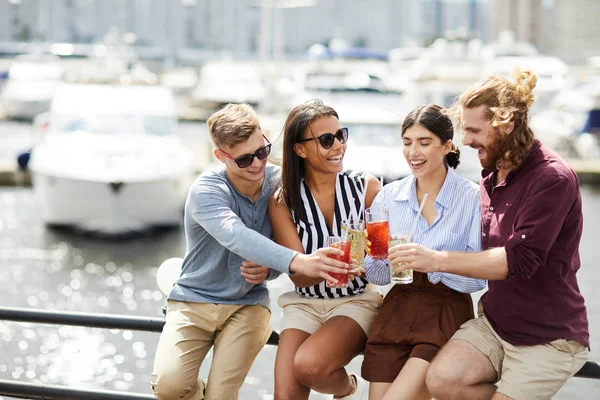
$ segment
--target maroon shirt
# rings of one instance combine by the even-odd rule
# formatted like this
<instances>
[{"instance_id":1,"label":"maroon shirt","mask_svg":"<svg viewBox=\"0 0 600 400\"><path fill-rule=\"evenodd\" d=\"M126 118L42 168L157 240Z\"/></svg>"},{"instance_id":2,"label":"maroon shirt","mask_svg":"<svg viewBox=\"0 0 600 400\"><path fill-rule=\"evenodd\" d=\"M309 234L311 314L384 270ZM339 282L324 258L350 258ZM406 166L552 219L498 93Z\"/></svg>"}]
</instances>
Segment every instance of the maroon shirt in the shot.
<instances>
[{"instance_id":1,"label":"maroon shirt","mask_svg":"<svg viewBox=\"0 0 600 400\"><path fill-rule=\"evenodd\" d=\"M489 281L489 291L482 296L484 313L499 336L513 345L537 345L560 339L575 340L589 348L588 320L584 299L579 290L576 273L580 266L579 247L583 223L581 199L578 179L574 171L556 154L536 140L521 166L507 176L506 181L494 187L494 170L483 170L480 187L482 215L482 249L504 247L507 253L508 275L507 280Z\"/></svg>"}]
</instances>

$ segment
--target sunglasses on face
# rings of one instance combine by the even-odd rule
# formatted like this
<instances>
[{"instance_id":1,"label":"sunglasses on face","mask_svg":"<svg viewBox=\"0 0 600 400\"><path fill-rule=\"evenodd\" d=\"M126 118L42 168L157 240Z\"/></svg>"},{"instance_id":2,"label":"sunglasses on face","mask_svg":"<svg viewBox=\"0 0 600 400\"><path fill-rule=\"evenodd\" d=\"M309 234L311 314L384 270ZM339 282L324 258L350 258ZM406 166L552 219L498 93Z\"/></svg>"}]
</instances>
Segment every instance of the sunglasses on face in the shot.
<instances>
[{"instance_id":1,"label":"sunglasses on face","mask_svg":"<svg viewBox=\"0 0 600 400\"><path fill-rule=\"evenodd\" d=\"M317 137L315 137L298 140L297 143L300 143L312 140L318 140L321 146L325 149L330 149L333 145L336 139L342 144L346 143L348 139L349 135L348 128L344 127L340 129L334 134L330 133L325 133Z\"/></svg>"},{"instance_id":2,"label":"sunglasses on face","mask_svg":"<svg viewBox=\"0 0 600 400\"><path fill-rule=\"evenodd\" d=\"M263 160L269 156L271 149L271 144L267 138L263 133L263 137L267 142L268 144L258 149L255 153L243 155L239 157L234 158L227 153L221 149L219 149L226 157L234 161L241 169L249 167L253 162L255 157L259 159L259 160Z\"/></svg>"}]
</instances>

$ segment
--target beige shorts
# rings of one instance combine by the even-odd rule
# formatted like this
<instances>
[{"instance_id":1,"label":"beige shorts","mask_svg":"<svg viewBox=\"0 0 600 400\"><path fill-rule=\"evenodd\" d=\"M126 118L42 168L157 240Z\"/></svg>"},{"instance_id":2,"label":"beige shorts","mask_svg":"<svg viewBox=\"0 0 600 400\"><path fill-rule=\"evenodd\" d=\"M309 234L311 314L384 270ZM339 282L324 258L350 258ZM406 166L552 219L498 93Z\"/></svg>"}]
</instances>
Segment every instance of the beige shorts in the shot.
<instances>
[{"instance_id":1,"label":"beige shorts","mask_svg":"<svg viewBox=\"0 0 600 400\"><path fill-rule=\"evenodd\" d=\"M581 343L571 340L559 339L542 345L526 346L515 346L505 341L499 337L484 314L480 302L479 307L479 316L463 324L452 338L465 340L473 345L489 359L497 373L499 382L497 391L516 400L551 399L570 377L574 375L586 362L588 358L588 350Z\"/></svg>"},{"instance_id":2,"label":"beige shorts","mask_svg":"<svg viewBox=\"0 0 600 400\"><path fill-rule=\"evenodd\" d=\"M357 322L367 335L374 320L381 306L383 297L379 291L367 291L360 294L331 299L322 299L305 297L295 292L288 292L282 295L278 299L278 305L283 308L283 316L281 322L281 331L286 329L293 328L301 330L311 334L315 332L328 320L337 316L345 316L350 318Z\"/></svg>"}]
</instances>

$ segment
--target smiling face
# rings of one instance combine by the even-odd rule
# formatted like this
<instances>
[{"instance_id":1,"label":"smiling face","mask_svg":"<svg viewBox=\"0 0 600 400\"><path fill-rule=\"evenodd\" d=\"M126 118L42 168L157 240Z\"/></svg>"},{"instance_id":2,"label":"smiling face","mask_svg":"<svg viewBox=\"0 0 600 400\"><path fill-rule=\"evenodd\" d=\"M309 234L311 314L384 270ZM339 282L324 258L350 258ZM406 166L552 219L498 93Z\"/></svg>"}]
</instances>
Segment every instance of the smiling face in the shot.
<instances>
[{"instance_id":1,"label":"smiling face","mask_svg":"<svg viewBox=\"0 0 600 400\"><path fill-rule=\"evenodd\" d=\"M505 153L507 144L506 136L501 134L499 129L494 127L489 120L487 113L488 108L485 104L474 108L462 108L461 115L462 141L464 145L468 146L477 150L480 163L484 169L497 169L498 163L503 157Z\"/></svg>"},{"instance_id":2,"label":"smiling face","mask_svg":"<svg viewBox=\"0 0 600 400\"><path fill-rule=\"evenodd\" d=\"M336 138L331 148L327 149L323 148L318 139L316 139L294 144L295 153L300 157L304 159L304 165L306 170L312 170L324 173L340 173L343 169L343 159L347 144L343 144ZM335 134L341 127L338 119L334 116L326 116L314 120L303 133L302 139L316 138L326 133L330 133Z\"/></svg>"},{"instance_id":3,"label":"smiling face","mask_svg":"<svg viewBox=\"0 0 600 400\"><path fill-rule=\"evenodd\" d=\"M256 157L254 157L251 165L245 168L240 168L233 160L245 155L254 154L257 150L266 145L266 142L260 129L256 129L254 133L249 137L247 141L231 146L224 146L222 150L229 154L233 159L229 158L222 153L220 149L215 149L215 156L226 165L228 175L232 182L246 183L259 182L264 178L267 159L260 160Z\"/></svg>"},{"instance_id":4,"label":"smiling face","mask_svg":"<svg viewBox=\"0 0 600 400\"><path fill-rule=\"evenodd\" d=\"M444 161L444 157L452 149L452 143L449 139L444 145L439 137L419 124L416 124L405 130L403 137L403 154L409 165L414 176L418 178L437 173L446 169Z\"/></svg>"}]
</instances>

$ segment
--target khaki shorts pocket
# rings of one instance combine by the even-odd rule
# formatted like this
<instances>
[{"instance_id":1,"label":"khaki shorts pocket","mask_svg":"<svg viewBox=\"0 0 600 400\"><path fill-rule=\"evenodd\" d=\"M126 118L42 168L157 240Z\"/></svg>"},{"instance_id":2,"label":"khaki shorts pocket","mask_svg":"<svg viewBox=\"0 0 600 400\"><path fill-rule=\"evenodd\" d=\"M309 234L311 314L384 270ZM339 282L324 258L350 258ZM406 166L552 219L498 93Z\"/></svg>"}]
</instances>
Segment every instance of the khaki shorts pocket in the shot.
<instances>
[{"instance_id":1,"label":"khaki shorts pocket","mask_svg":"<svg viewBox=\"0 0 600 400\"><path fill-rule=\"evenodd\" d=\"M557 350L561 352L567 353L573 356L575 356L580 353L585 351L585 347L580 343L576 341L572 340L558 339L548 343Z\"/></svg>"}]
</instances>

